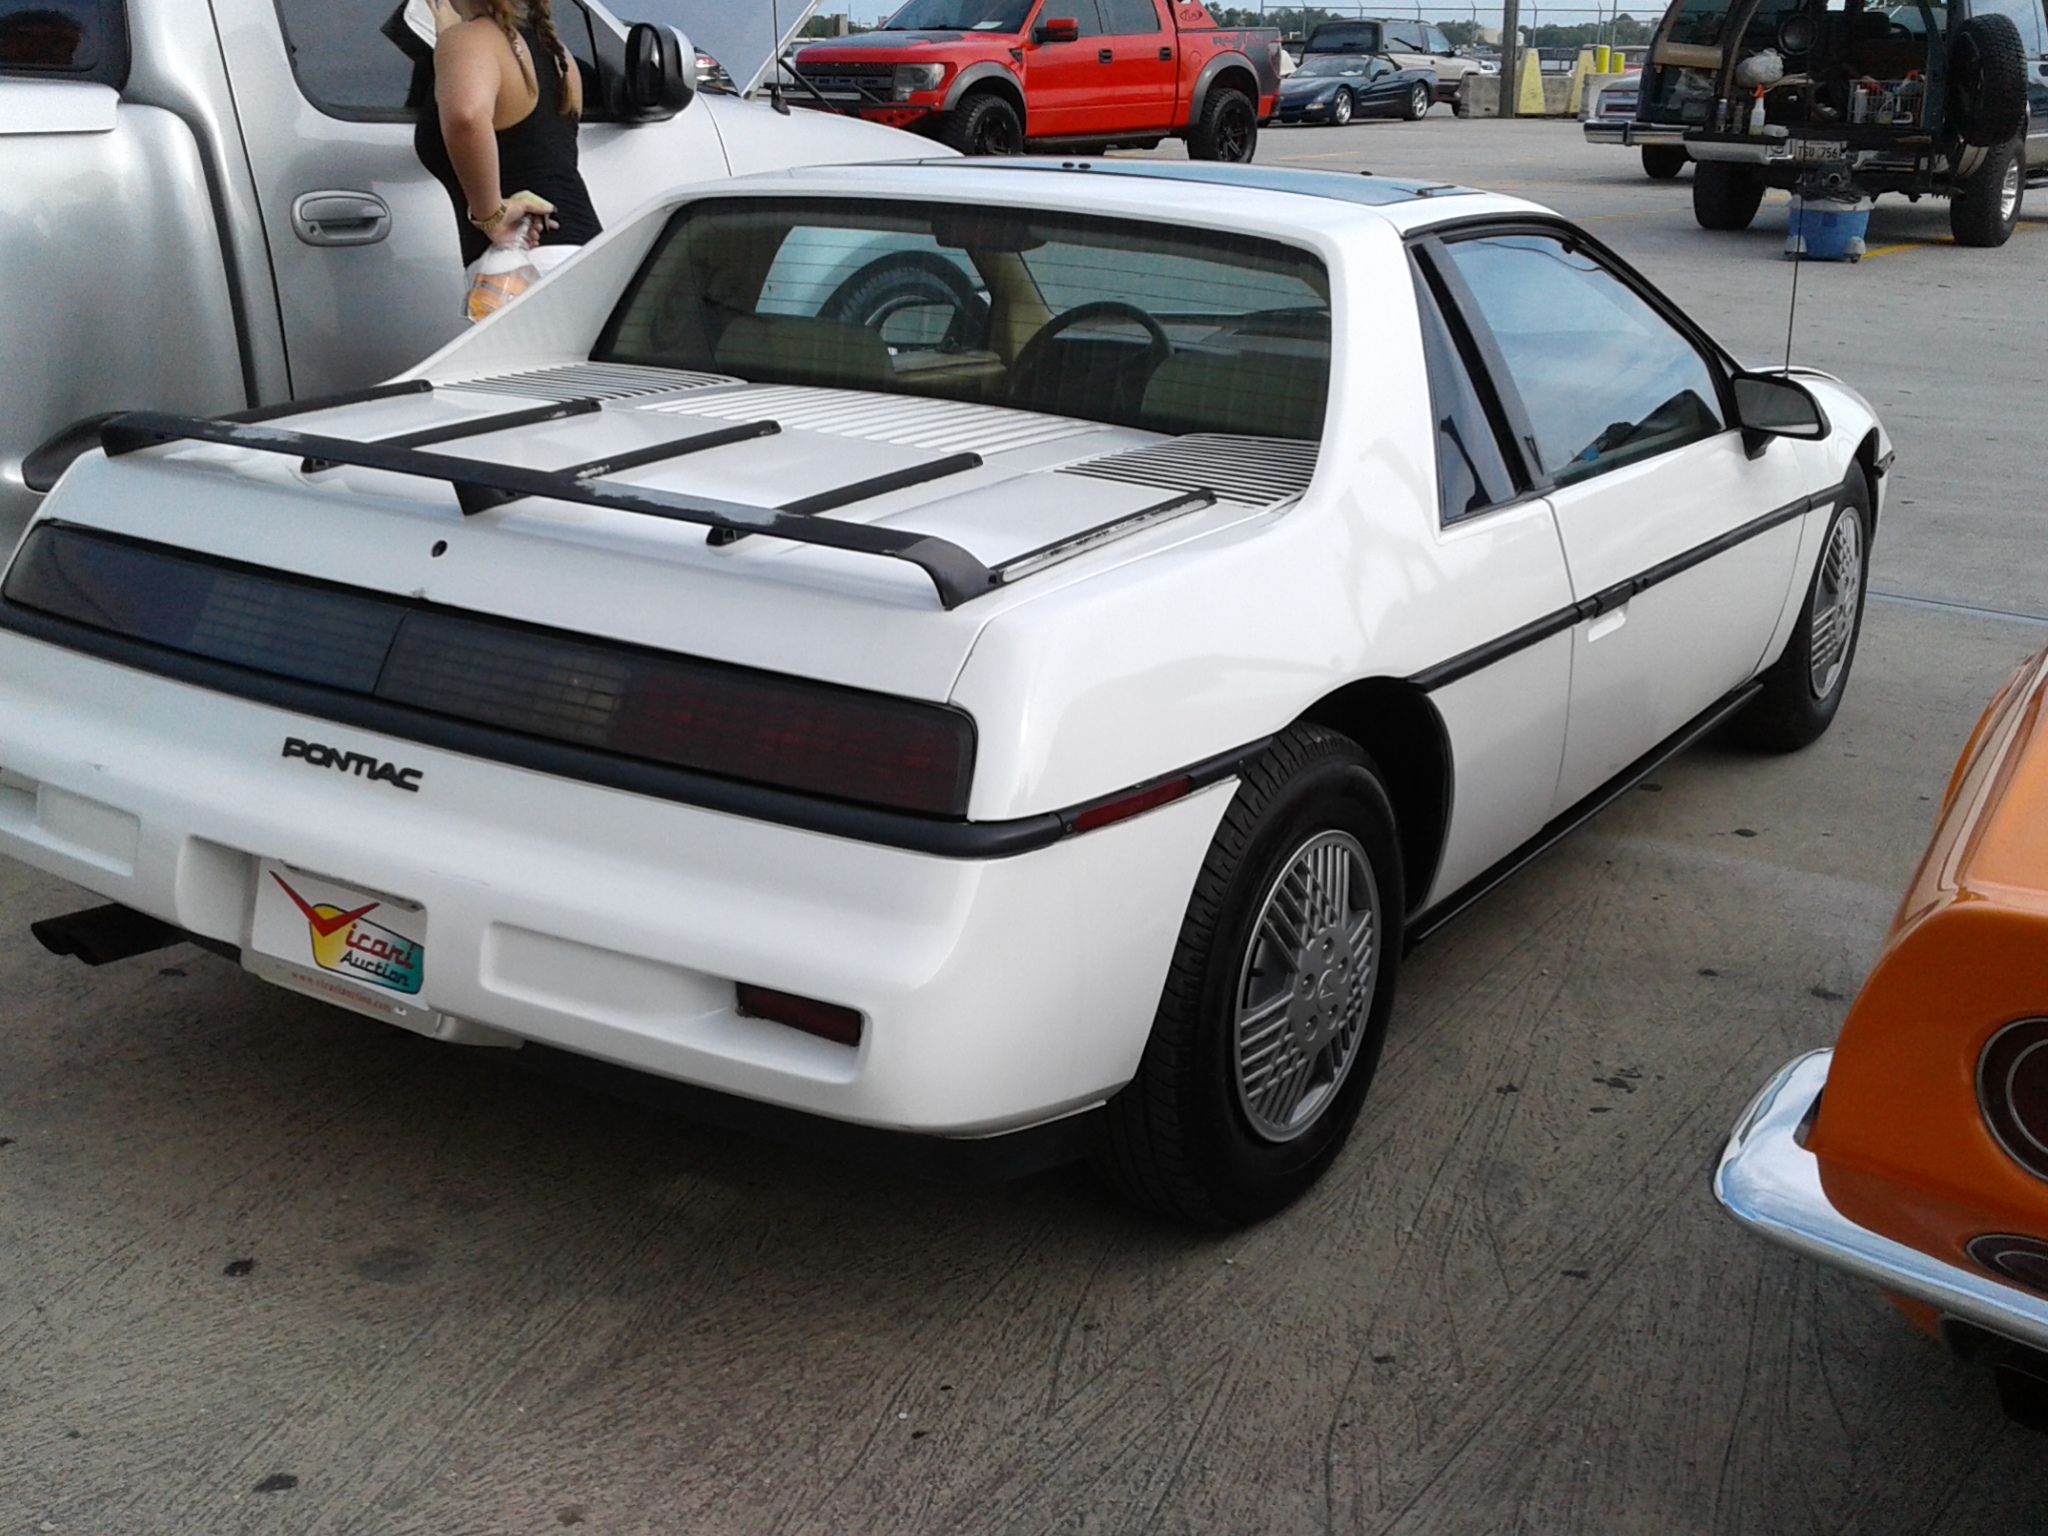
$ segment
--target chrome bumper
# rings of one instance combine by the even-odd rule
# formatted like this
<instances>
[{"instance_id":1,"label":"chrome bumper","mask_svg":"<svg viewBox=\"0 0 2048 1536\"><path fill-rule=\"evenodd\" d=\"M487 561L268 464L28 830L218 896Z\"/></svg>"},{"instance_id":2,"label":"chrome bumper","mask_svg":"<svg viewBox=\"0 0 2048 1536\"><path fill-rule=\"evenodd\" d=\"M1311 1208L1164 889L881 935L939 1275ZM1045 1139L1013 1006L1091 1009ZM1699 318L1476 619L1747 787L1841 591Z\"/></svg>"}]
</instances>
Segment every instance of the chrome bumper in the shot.
<instances>
[{"instance_id":1,"label":"chrome bumper","mask_svg":"<svg viewBox=\"0 0 2048 1536\"><path fill-rule=\"evenodd\" d=\"M1825 1085L1833 1052L1822 1050L1797 1058L1774 1075L1738 1122L1719 1163L1712 1186L1718 1200L1736 1220L1765 1238L2009 1339L2048 1350L2048 1299L1933 1257L1855 1224L1832 1207L1821 1185L1817 1159L1798 1144L1795 1134Z\"/></svg>"},{"instance_id":2,"label":"chrome bumper","mask_svg":"<svg viewBox=\"0 0 2048 1536\"><path fill-rule=\"evenodd\" d=\"M1647 145L1685 146L1684 129L1680 127L1668 128L1644 125L1633 120L1596 120L1586 120L1582 125L1586 139L1591 143L1628 147Z\"/></svg>"}]
</instances>

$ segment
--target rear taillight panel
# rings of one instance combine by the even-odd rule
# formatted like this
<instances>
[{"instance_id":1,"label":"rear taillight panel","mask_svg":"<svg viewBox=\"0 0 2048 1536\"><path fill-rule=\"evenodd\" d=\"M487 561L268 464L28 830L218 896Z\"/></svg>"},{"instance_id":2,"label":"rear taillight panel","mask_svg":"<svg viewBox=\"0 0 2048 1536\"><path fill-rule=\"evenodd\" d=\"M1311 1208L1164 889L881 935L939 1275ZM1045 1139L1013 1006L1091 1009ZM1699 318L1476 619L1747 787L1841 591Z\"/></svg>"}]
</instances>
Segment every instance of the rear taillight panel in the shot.
<instances>
[{"instance_id":1,"label":"rear taillight panel","mask_svg":"<svg viewBox=\"0 0 2048 1536\"><path fill-rule=\"evenodd\" d=\"M525 625L295 577L94 531L46 523L34 530L7 576L6 603L157 647L523 737L833 800L932 817L964 818L976 749L973 721L957 709Z\"/></svg>"}]
</instances>

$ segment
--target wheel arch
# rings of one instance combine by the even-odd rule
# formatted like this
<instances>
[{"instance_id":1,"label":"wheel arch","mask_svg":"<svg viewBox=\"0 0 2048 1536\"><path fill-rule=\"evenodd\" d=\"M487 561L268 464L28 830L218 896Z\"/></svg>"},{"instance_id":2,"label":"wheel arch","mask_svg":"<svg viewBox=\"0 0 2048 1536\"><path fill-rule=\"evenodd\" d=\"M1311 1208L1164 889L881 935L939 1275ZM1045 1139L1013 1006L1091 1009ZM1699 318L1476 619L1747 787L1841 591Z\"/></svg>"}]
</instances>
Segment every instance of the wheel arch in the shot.
<instances>
[{"instance_id":1,"label":"wheel arch","mask_svg":"<svg viewBox=\"0 0 2048 1536\"><path fill-rule=\"evenodd\" d=\"M941 110L949 114L961 109L970 95L985 92L993 92L1002 95L1015 112L1028 134L1029 124L1025 93L1014 75L999 64L983 60L965 69L950 88Z\"/></svg>"},{"instance_id":2,"label":"wheel arch","mask_svg":"<svg viewBox=\"0 0 2048 1536\"><path fill-rule=\"evenodd\" d=\"M1448 829L1453 797L1453 759L1448 733L1439 712L1422 690L1402 679L1379 677L1352 682L1316 701L1299 718L1342 734L1364 749L1379 767L1395 811L1405 870L1408 912L1418 911L1434 882Z\"/></svg>"},{"instance_id":3,"label":"wheel arch","mask_svg":"<svg viewBox=\"0 0 2048 1536\"><path fill-rule=\"evenodd\" d=\"M1217 88L1237 89L1251 100L1256 116L1261 103L1257 73L1249 57L1239 52L1220 54L1208 62L1198 76L1190 95L1189 107L1183 123L1183 128L1191 128L1200 121L1208 95Z\"/></svg>"},{"instance_id":4,"label":"wheel arch","mask_svg":"<svg viewBox=\"0 0 2048 1536\"><path fill-rule=\"evenodd\" d=\"M1883 470L1879 467L1880 435L1877 427L1871 427L1854 452L1853 459L1863 474L1870 502L1873 537L1881 512L1882 498L1880 492Z\"/></svg>"}]
</instances>

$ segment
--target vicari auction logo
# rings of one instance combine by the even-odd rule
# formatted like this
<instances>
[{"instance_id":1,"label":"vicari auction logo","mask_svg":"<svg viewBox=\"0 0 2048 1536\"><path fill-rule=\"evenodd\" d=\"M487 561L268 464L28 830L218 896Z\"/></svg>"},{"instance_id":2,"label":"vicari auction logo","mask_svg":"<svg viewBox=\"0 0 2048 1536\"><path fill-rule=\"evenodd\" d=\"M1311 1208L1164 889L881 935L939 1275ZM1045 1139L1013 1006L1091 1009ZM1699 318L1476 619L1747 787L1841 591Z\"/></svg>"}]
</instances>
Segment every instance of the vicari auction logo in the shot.
<instances>
[{"instance_id":1,"label":"vicari auction logo","mask_svg":"<svg viewBox=\"0 0 2048 1536\"><path fill-rule=\"evenodd\" d=\"M417 994L422 989L423 945L366 919L383 904L375 901L349 911L326 903L310 903L273 871L272 877L306 918L314 960L322 970L402 993Z\"/></svg>"}]
</instances>

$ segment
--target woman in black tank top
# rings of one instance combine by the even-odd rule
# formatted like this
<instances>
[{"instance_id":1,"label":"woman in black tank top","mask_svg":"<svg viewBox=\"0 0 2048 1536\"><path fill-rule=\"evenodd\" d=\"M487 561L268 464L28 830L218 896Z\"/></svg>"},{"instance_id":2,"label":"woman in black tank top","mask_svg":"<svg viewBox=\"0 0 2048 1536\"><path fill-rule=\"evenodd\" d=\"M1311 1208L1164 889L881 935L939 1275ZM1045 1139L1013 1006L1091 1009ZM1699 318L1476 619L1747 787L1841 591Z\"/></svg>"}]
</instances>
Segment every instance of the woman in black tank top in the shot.
<instances>
[{"instance_id":1,"label":"woman in black tank top","mask_svg":"<svg viewBox=\"0 0 2048 1536\"><path fill-rule=\"evenodd\" d=\"M415 149L423 165L447 188L456 214L465 266L474 263L525 216L543 215L540 245L584 245L602 231L577 165L577 125L582 103L581 77L554 30L547 0L442 0L435 8L441 28L435 55L435 93L416 125ZM532 108L501 127L495 126L530 98ZM521 193L552 206L544 209Z\"/></svg>"}]
</instances>

